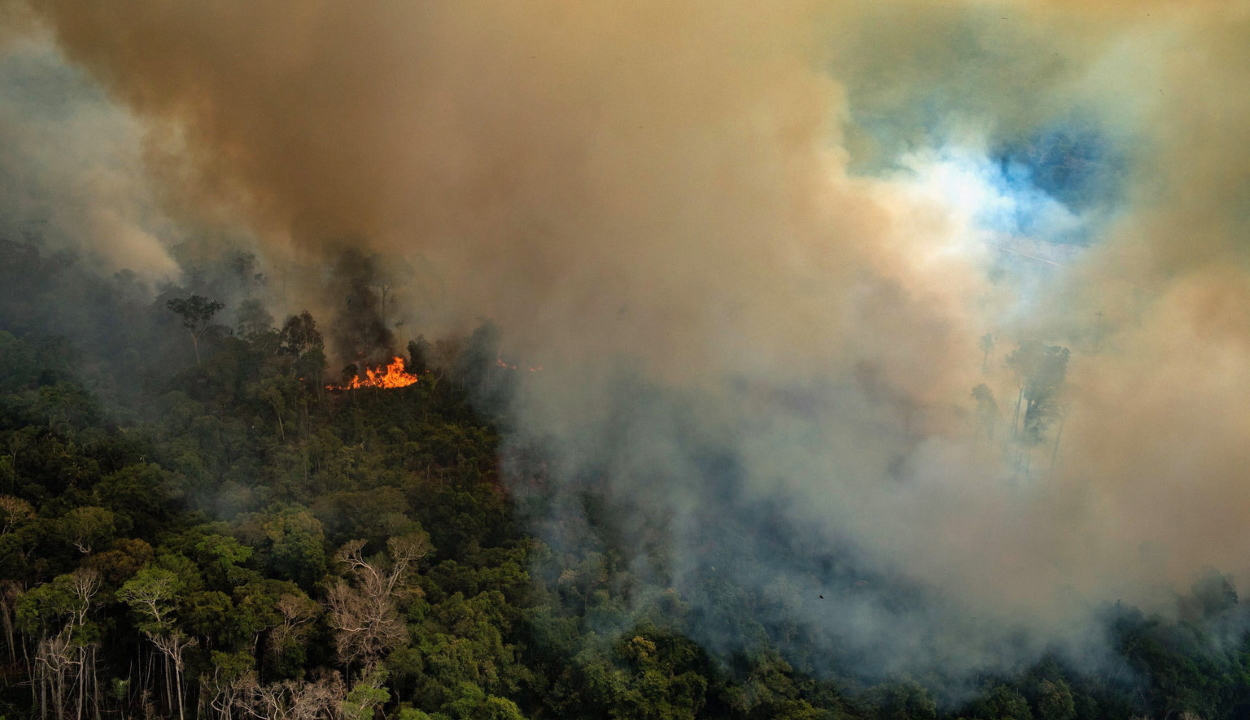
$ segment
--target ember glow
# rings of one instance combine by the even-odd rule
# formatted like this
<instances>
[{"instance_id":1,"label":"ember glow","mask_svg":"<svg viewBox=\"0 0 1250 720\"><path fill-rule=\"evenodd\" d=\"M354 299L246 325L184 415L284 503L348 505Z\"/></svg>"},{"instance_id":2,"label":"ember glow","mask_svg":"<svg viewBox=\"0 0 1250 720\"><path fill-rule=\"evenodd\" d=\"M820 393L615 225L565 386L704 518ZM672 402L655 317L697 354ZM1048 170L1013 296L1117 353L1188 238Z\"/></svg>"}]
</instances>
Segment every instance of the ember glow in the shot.
<instances>
[{"instance_id":1,"label":"ember glow","mask_svg":"<svg viewBox=\"0 0 1250 720\"><path fill-rule=\"evenodd\" d=\"M375 368L366 368L366 376L364 380L358 377L352 379L350 383L341 386L327 385L326 390L351 390L370 387L390 389L404 387L417 383L419 378L413 374L406 372L404 365L404 360L400 357L394 357L391 363Z\"/></svg>"}]
</instances>

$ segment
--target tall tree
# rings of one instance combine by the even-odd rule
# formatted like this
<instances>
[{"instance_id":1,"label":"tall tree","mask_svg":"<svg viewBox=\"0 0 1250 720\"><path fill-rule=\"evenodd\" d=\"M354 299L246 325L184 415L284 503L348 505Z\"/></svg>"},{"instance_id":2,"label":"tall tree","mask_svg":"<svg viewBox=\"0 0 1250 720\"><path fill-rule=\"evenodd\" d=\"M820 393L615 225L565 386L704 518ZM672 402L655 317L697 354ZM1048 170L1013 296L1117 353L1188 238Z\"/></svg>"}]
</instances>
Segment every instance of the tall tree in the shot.
<instances>
[{"instance_id":1,"label":"tall tree","mask_svg":"<svg viewBox=\"0 0 1250 720\"><path fill-rule=\"evenodd\" d=\"M211 322L218 312L224 308L224 304L200 295L193 295L188 298L177 298L167 301L166 307L182 318L182 324L190 332L195 350L197 365L201 363L198 347L198 341L208 329L212 326Z\"/></svg>"},{"instance_id":2,"label":"tall tree","mask_svg":"<svg viewBox=\"0 0 1250 720\"><path fill-rule=\"evenodd\" d=\"M1060 414L1059 398L1066 376L1069 353L1067 348L1059 346L1046 346L1036 342L1027 342L1007 358L1007 363L1016 375L1019 389L1013 427L1013 439L1017 441L1019 448L1016 460L1017 472L1023 460L1025 476L1029 473L1032 449L1042 442L1047 428ZM1023 417L1021 422L1022 405Z\"/></svg>"},{"instance_id":3,"label":"tall tree","mask_svg":"<svg viewBox=\"0 0 1250 720\"><path fill-rule=\"evenodd\" d=\"M1022 345L1007 358L1007 365L1015 372L1019 392L1012 432L1018 436L1020 429L1020 412L1023 407L1023 430L1029 434L1029 439L1036 441L1049 423L1058 415L1057 399L1066 377L1066 371L1070 353L1067 347L1047 346L1037 342L1029 342Z\"/></svg>"},{"instance_id":4,"label":"tall tree","mask_svg":"<svg viewBox=\"0 0 1250 720\"><path fill-rule=\"evenodd\" d=\"M250 340L256 339L272 330L274 319L261 302L254 298L243 300L237 312L238 331L244 337Z\"/></svg>"},{"instance_id":5,"label":"tall tree","mask_svg":"<svg viewBox=\"0 0 1250 720\"><path fill-rule=\"evenodd\" d=\"M389 558L366 559L361 555L366 541L358 540L345 544L336 555L336 560L345 565L354 585L340 583L331 588L327 600L330 610L330 622L335 631L336 646L340 660L346 667L359 663L362 668L361 676L368 676L386 651L408 641L407 629L395 606L394 599L415 569L415 563L428 552L428 538L423 531L390 539L387 544Z\"/></svg>"},{"instance_id":6,"label":"tall tree","mask_svg":"<svg viewBox=\"0 0 1250 720\"><path fill-rule=\"evenodd\" d=\"M324 344L322 336L311 313L306 310L300 314L289 316L284 322L281 331L282 351L298 357L309 351L322 349Z\"/></svg>"},{"instance_id":7,"label":"tall tree","mask_svg":"<svg viewBox=\"0 0 1250 720\"><path fill-rule=\"evenodd\" d=\"M187 635L176 625L175 608L185 589L179 577L173 571L156 567L145 567L120 588L117 594L118 598L127 603L139 619L138 627L157 648L166 659L166 680L173 679L175 687L166 694L175 698L179 720L184 718L184 696L182 679L186 650L197 643L196 639Z\"/></svg>"},{"instance_id":8,"label":"tall tree","mask_svg":"<svg viewBox=\"0 0 1250 720\"><path fill-rule=\"evenodd\" d=\"M987 333L979 339L979 346L983 353L983 366L982 371L984 375L988 370L988 359L994 349L995 344L993 334Z\"/></svg>"},{"instance_id":9,"label":"tall tree","mask_svg":"<svg viewBox=\"0 0 1250 720\"><path fill-rule=\"evenodd\" d=\"M993 440L994 425L998 416L998 407L991 390L986 384L982 383L973 388L971 395L976 402L977 433L978 437L984 432L988 440Z\"/></svg>"}]
</instances>

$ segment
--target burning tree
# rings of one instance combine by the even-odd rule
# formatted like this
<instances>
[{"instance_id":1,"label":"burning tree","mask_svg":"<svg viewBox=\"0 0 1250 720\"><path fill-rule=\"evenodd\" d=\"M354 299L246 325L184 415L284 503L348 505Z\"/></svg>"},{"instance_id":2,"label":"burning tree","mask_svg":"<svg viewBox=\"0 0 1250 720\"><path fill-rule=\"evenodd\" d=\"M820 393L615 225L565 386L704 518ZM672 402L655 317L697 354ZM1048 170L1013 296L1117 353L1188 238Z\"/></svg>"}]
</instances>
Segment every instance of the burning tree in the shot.
<instances>
[{"instance_id":1,"label":"burning tree","mask_svg":"<svg viewBox=\"0 0 1250 720\"><path fill-rule=\"evenodd\" d=\"M389 364L375 368L366 368L366 376L363 380L358 376L341 386L327 385L326 388L330 390L350 390L368 387L381 388L397 388L409 386L418 382L419 378L405 370L405 362L403 358L395 356Z\"/></svg>"}]
</instances>

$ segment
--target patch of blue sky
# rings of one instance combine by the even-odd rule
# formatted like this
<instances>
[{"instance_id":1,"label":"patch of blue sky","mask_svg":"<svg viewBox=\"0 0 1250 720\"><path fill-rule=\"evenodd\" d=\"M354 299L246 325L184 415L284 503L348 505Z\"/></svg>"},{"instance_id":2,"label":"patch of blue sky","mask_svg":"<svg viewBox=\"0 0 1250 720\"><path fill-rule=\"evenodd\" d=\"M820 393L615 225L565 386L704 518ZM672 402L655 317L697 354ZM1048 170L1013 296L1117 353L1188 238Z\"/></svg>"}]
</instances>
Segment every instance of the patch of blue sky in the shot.
<instances>
[{"instance_id":1,"label":"patch of blue sky","mask_svg":"<svg viewBox=\"0 0 1250 720\"><path fill-rule=\"evenodd\" d=\"M1042 129L1023 141L1001 144L992 151L993 156L1009 173L1026 177L1036 187L1076 210L1081 210L1113 202L1121 193L1125 161L1114 142L1096 128L1086 123L1071 122Z\"/></svg>"},{"instance_id":2,"label":"patch of blue sky","mask_svg":"<svg viewBox=\"0 0 1250 720\"><path fill-rule=\"evenodd\" d=\"M894 177L899 170L930 176L931 172L917 168L937 163L946 166L940 174L951 181L949 200L974 216L978 225L991 232L1058 244L1083 246L1092 244L1116 212L1124 193L1127 162L1121 141L1104 132L1094 119L1077 117L1054 121L1013 137L1004 137L992 129L996 124L989 117L976 121L975 114L959 113L930 96L893 112L853 112L849 132L852 173ZM977 196L974 208L969 192Z\"/></svg>"},{"instance_id":3,"label":"patch of blue sky","mask_svg":"<svg viewBox=\"0 0 1250 720\"><path fill-rule=\"evenodd\" d=\"M930 149L905 153L897 162L903 169L936 185L946 200L987 232L1056 244L1084 246L1093 243L1114 213L1122 191L1122 165L1109 142L1093 131L1072 132L1063 127L1046 129L1024 140L994 144L978 138L948 138Z\"/></svg>"},{"instance_id":4,"label":"patch of blue sky","mask_svg":"<svg viewBox=\"0 0 1250 720\"><path fill-rule=\"evenodd\" d=\"M1086 244L1090 236L1087 220L1077 208L1072 207L1036 183L1033 168L1023 164L994 162L993 158L982 156L978 159L981 166L975 169L996 196L997 202L986 204L976 218L980 225L994 232L1060 244Z\"/></svg>"},{"instance_id":5,"label":"patch of blue sky","mask_svg":"<svg viewBox=\"0 0 1250 720\"><path fill-rule=\"evenodd\" d=\"M926 187L954 211L991 235L1029 238L1054 243L1072 243L1085 234L1085 219L1078 213L1034 184L1026 168L998 163L983 147L949 144L938 149L910 153L899 160L906 175Z\"/></svg>"},{"instance_id":6,"label":"patch of blue sky","mask_svg":"<svg viewBox=\"0 0 1250 720\"><path fill-rule=\"evenodd\" d=\"M1125 161L1112 140L1093 127L1072 123L1042 129L1023 141L1002 144L990 150L990 159L998 168L996 183L1018 200L1018 213L1011 220L1017 233L1056 243L1086 245L1094 242L1106 219L1113 215L1124 190ZM1069 218L1080 218L1080 223L1071 223Z\"/></svg>"}]
</instances>

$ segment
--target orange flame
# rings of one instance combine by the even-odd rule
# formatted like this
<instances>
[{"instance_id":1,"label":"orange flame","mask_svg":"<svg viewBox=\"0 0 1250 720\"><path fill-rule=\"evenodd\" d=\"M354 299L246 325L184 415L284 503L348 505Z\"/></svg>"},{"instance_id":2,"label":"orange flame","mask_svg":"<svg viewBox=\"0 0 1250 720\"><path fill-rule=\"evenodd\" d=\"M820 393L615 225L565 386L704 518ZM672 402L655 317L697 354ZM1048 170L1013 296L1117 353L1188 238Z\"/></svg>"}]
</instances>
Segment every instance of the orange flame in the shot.
<instances>
[{"instance_id":1,"label":"orange flame","mask_svg":"<svg viewBox=\"0 0 1250 720\"><path fill-rule=\"evenodd\" d=\"M498 367L509 370L514 370L518 369L518 365L514 364L510 364L504 361L501 356L501 353L497 353L496 364ZM540 372L543 370L543 366L539 365L539 366L528 368L529 372Z\"/></svg>"},{"instance_id":2,"label":"orange flame","mask_svg":"<svg viewBox=\"0 0 1250 720\"><path fill-rule=\"evenodd\" d=\"M409 386L418 382L418 377L405 371L403 358L394 357L392 362L385 366L379 366L374 369L366 368L366 379L362 380L358 377L353 378L351 382L343 386L327 385L326 390L350 390L368 387L381 388L397 388Z\"/></svg>"}]
</instances>

